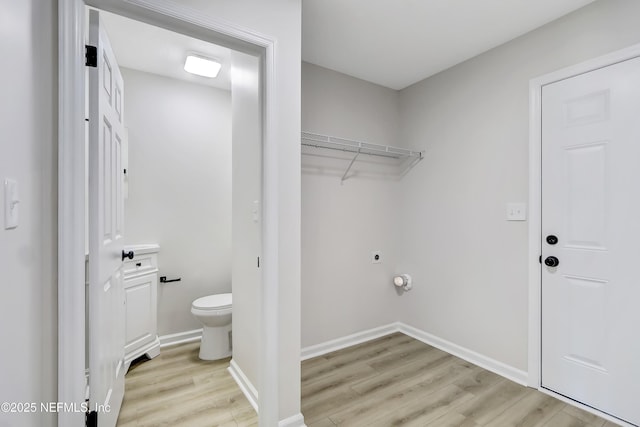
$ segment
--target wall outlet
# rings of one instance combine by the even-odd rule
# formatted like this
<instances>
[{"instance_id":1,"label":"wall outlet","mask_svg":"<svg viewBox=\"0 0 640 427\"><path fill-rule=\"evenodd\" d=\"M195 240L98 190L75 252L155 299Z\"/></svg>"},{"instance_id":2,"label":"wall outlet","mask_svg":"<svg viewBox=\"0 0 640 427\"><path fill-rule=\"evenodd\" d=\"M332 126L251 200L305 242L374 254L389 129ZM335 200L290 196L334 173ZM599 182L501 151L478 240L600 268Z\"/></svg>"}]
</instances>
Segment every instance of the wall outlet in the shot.
<instances>
[{"instance_id":1,"label":"wall outlet","mask_svg":"<svg viewBox=\"0 0 640 427\"><path fill-rule=\"evenodd\" d=\"M507 221L526 221L526 203L507 203Z\"/></svg>"},{"instance_id":2,"label":"wall outlet","mask_svg":"<svg viewBox=\"0 0 640 427\"><path fill-rule=\"evenodd\" d=\"M371 262L375 264L380 263L382 263L382 258L381 251L373 251L371 254Z\"/></svg>"}]
</instances>

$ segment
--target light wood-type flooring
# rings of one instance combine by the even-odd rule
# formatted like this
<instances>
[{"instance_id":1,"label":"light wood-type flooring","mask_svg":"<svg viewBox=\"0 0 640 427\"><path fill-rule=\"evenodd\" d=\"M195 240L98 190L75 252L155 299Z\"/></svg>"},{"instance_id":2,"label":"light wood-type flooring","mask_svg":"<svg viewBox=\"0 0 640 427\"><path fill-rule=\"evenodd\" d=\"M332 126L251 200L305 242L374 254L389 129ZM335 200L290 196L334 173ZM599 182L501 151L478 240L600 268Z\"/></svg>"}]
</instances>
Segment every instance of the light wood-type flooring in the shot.
<instances>
[{"instance_id":1,"label":"light wood-type flooring","mask_svg":"<svg viewBox=\"0 0 640 427\"><path fill-rule=\"evenodd\" d=\"M257 415L227 370L230 358L223 359L219 361L203 361L198 358L199 342L163 348L159 356L151 360L132 365L125 377L125 395L117 425L119 427L146 426L144 427L169 426L207 427L214 426L257 426Z\"/></svg>"},{"instance_id":2,"label":"light wood-type flooring","mask_svg":"<svg viewBox=\"0 0 640 427\"><path fill-rule=\"evenodd\" d=\"M616 425L530 388L523 387L504 378L400 333L396 333L371 341L302 362L302 411L308 427L367 426L507 427L511 426L580 427L611 427ZM125 397L118 426L257 426L257 416L227 371L229 359L216 362L201 362L197 356L199 342L164 349L156 359L136 365L127 373Z\"/></svg>"}]
</instances>

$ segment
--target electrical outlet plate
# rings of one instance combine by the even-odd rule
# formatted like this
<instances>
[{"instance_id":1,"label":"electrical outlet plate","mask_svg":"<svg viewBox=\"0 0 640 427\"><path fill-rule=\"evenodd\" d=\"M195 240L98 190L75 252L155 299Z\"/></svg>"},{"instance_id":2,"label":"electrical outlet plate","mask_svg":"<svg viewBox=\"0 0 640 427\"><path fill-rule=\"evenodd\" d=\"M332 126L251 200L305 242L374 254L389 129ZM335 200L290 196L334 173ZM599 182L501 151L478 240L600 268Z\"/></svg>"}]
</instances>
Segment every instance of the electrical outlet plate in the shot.
<instances>
[{"instance_id":1,"label":"electrical outlet plate","mask_svg":"<svg viewBox=\"0 0 640 427\"><path fill-rule=\"evenodd\" d=\"M381 251L373 251L371 254L371 260L373 264L382 263L382 258Z\"/></svg>"}]
</instances>

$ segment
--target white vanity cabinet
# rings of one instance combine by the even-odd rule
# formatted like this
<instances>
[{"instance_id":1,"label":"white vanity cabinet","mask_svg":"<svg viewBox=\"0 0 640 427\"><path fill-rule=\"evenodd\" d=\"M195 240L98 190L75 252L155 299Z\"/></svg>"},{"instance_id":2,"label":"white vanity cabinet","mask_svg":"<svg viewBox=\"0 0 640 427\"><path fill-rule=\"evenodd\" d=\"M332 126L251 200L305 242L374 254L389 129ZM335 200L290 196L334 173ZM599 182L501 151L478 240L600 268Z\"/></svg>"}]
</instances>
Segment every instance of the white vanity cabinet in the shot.
<instances>
[{"instance_id":1,"label":"white vanity cabinet","mask_svg":"<svg viewBox=\"0 0 640 427\"><path fill-rule=\"evenodd\" d=\"M158 259L159 245L131 245L124 248L125 252L133 251L134 255L133 259L126 259L124 263L125 318L126 331L125 362L127 368L132 360L146 354L149 358L153 358L160 353L160 344L157 332L157 298L158 276Z\"/></svg>"}]
</instances>

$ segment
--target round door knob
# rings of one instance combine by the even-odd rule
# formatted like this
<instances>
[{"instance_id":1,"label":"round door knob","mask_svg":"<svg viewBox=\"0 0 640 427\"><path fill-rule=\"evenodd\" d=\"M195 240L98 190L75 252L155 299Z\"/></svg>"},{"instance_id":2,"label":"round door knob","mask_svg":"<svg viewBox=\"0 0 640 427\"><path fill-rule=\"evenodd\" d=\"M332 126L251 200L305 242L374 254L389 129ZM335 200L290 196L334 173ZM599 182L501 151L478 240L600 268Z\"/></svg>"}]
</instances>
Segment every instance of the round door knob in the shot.
<instances>
[{"instance_id":1,"label":"round door knob","mask_svg":"<svg viewBox=\"0 0 640 427\"><path fill-rule=\"evenodd\" d=\"M559 264L559 259L554 256L550 256L546 258L544 262L546 266L551 267L557 267Z\"/></svg>"},{"instance_id":2,"label":"round door knob","mask_svg":"<svg viewBox=\"0 0 640 427\"><path fill-rule=\"evenodd\" d=\"M122 258L123 262L126 258L131 259L135 258L134 257L134 252L132 251L124 252L126 251L122 250Z\"/></svg>"}]
</instances>

